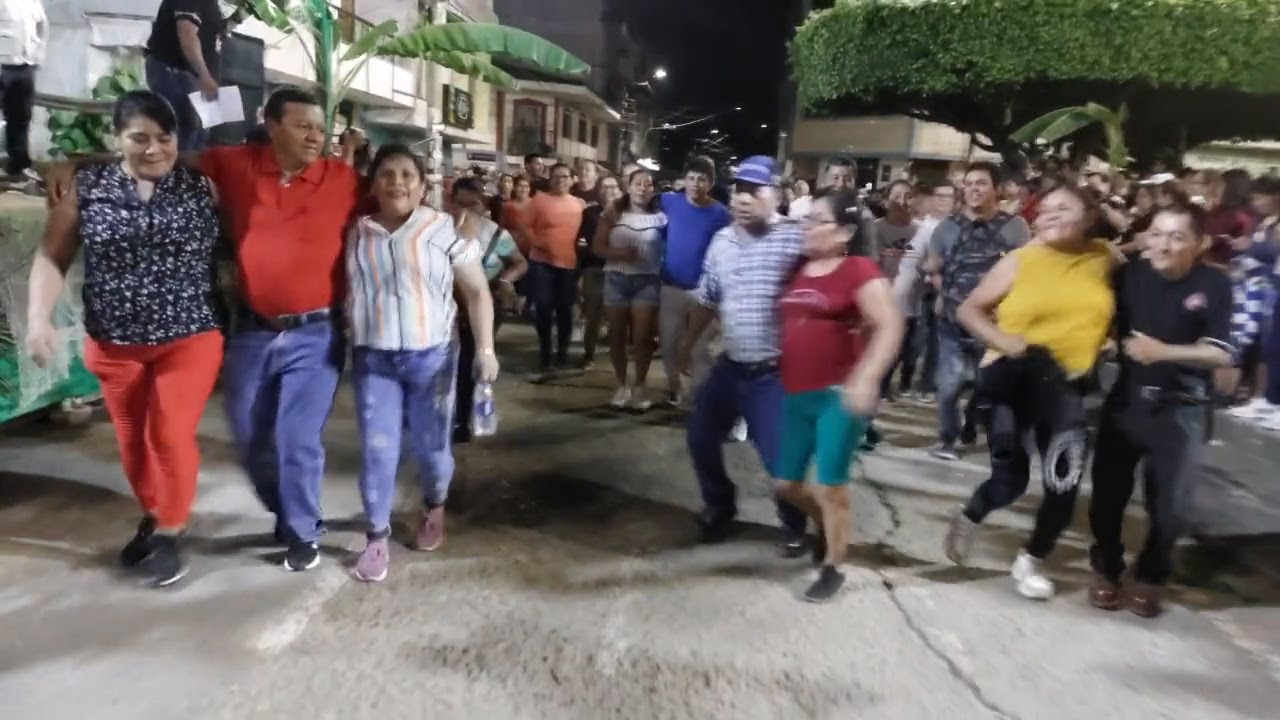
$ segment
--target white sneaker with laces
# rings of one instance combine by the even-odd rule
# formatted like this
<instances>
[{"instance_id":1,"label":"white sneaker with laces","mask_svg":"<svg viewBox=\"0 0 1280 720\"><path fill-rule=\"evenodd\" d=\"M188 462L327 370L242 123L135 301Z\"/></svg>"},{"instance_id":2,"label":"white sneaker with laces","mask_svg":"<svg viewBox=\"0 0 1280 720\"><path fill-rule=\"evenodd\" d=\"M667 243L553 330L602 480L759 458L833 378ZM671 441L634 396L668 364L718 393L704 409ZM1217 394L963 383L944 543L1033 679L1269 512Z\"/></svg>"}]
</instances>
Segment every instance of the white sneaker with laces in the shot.
<instances>
[{"instance_id":1,"label":"white sneaker with laces","mask_svg":"<svg viewBox=\"0 0 1280 720\"><path fill-rule=\"evenodd\" d=\"M1015 581L1018 592L1024 597L1035 600L1049 600L1055 595L1055 586L1053 582L1042 574L1043 561L1028 554L1024 550L1020 550L1016 559L1011 568L1011 576Z\"/></svg>"},{"instance_id":2,"label":"white sneaker with laces","mask_svg":"<svg viewBox=\"0 0 1280 720\"><path fill-rule=\"evenodd\" d=\"M632 392L630 386L623 386L618 388L610 402L610 406L616 409L621 409L626 407L631 400Z\"/></svg>"},{"instance_id":3,"label":"white sneaker with laces","mask_svg":"<svg viewBox=\"0 0 1280 720\"><path fill-rule=\"evenodd\" d=\"M1227 410L1227 415L1240 419L1254 419L1262 417L1275 411L1276 407L1272 405L1263 398L1255 398L1244 404Z\"/></svg>"},{"instance_id":4,"label":"white sneaker with laces","mask_svg":"<svg viewBox=\"0 0 1280 720\"><path fill-rule=\"evenodd\" d=\"M652 408L653 402L649 399L647 389L643 387L636 387L631 390L630 407L633 411L646 412Z\"/></svg>"}]
</instances>

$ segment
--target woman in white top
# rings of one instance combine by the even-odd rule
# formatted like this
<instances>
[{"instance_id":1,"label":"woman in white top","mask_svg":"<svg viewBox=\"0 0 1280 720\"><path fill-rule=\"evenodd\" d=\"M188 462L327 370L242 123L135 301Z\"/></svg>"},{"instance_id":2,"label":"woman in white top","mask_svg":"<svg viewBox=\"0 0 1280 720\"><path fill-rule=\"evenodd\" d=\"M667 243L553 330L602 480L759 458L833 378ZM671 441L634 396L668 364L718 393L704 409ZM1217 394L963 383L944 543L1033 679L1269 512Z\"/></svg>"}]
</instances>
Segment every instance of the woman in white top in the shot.
<instances>
[{"instance_id":1,"label":"woman in white top","mask_svg":"<svg viewBox=\"0 0 1280 720\"><path fill-rule=\"evenodd\" d=\"M370 168L371 190L379 210L356 220L348 235L346 270L349 287L347 314L353 351L353 383L363 452L359 486L369 525L368 542L355 567L355 577L368 582L385 579L389 562L390 513L394 500L402 434L406 431L422 477L425 510L415 545L420 550L436 550L444 541L444 504L454 468L451 444L456 349L453 339L456 310L454 290L463 298L476 340L475 375L480 380L491 383L499 373L493 340L493 306L477 245L457 236L453 218L421 204L425 193L425 164L404 145L390 145L380 148Z\"/></svg>"},{"instance_id":2,"label":"woman in white top","mask_svg":"<svg viewBox=\"0 0 1280 720\"><path fill-rule=\"evenodd\" d=\"M610 330L610 355L618 387L610 404L616 408L630 407L642 412L653 406L646 389L647 374L655 350L654 342L661 285L660 273L667 218L659 209L652 174L645 170L635 170L628 177L627 194L607 209L602 216L591 249L605 260L604 302ZM634 382L628 382L628 338L634 344Z\"/></svg>"}]
</instances>

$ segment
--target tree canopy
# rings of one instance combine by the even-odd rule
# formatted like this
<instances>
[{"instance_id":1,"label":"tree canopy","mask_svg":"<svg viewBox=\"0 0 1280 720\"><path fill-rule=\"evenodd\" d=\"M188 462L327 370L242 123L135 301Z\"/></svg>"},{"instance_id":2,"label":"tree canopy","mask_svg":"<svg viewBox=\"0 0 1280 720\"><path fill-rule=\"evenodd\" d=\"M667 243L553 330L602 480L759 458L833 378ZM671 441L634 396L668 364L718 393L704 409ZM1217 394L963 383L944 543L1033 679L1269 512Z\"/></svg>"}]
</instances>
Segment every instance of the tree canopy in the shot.
<instances>
[{"instance_id":1,"label":"tree canopy","mask_svg":"<svg viewBox=\"0 0 1280 720\"><path fill-rule=\"evenodd\" d=\"M1150 158L1160 147L1182 149L1213 139L1274 136L1280 116L1280 1L1264 0L839 0L833 8L812 14L798 30L791 47L791 60L801 102L811 114L903 114L944 123L987 139L991 148L1009 154L1017 145L1008 137L1014 130L1053 109L1095 102L1112 108L1126 102L1131 112L1126 128L1132 152L1140 160Z\"/></svg>"}]
</instances>

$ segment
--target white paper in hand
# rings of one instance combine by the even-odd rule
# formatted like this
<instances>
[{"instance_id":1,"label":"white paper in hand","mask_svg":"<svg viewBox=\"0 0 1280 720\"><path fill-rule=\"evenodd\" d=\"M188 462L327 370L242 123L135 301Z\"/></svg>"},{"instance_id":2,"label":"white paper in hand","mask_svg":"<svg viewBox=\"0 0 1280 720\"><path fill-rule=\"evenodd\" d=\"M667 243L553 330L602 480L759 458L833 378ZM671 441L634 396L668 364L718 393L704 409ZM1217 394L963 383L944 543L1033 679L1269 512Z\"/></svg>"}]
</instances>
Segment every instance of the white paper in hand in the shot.
<instances>
[{"instance_id":1,"label":"white paper in hand","mask_svg":"<svg viewBox=\"0 0 1280 720\"><path fill-rule=\"evenodd\" d=\"M224 123L244 121L244 115L241 94L237 86L220 87L218 96L215 100L211 101L205 99L201 92L194 92L189 95L190 100L200 119L204 128L211 128Z\"/></svg>"}]
</instances>

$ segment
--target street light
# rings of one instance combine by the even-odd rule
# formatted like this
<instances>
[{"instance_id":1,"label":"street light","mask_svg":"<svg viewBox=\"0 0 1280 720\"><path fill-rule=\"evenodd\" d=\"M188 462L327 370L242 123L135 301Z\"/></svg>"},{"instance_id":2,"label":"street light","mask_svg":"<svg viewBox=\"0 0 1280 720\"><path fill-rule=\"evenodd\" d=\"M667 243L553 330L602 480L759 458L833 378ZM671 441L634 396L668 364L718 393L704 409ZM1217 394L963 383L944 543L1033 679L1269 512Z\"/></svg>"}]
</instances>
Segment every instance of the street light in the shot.
<instances>
[{"instance_id":1,"label":"street light","mask_svg":"<svg viewBox=\"0 0 1280 720\"><path fill-rule=\"evenodd\" d=\"M655 70L653 74L653 78L658 80L662 80L666 78L668 74L664 68L659 67Z\"/></svg>"},{"instance_id":2,"label":"street light","mask_svg":"<svg viewBox=\"0 0 1280 720\"><path fill-rule=\"evenodd\" d=\"M742 111L742 107L739 106L734 108L735 111Z\"/></svg>"},{"instance_id":3,"label":"street light","mask_svg":"<svg viewBox=\"0 0 1280 720\"><path fill-rule=\"evenodd\" d=\"M718 129L711 129L710 132L710 134L714 135L719 133Z\"/></svg>"},{"instance_id":4,"label":"street light","mask_svg":"<svg viewBox=\"0 0 1280 720\"><path fill-rule=\"evenodd\" d=\"M765 124L761 124L760 127L762 129L767 129L769 125Z\"/></svg>"}]
</instances>

